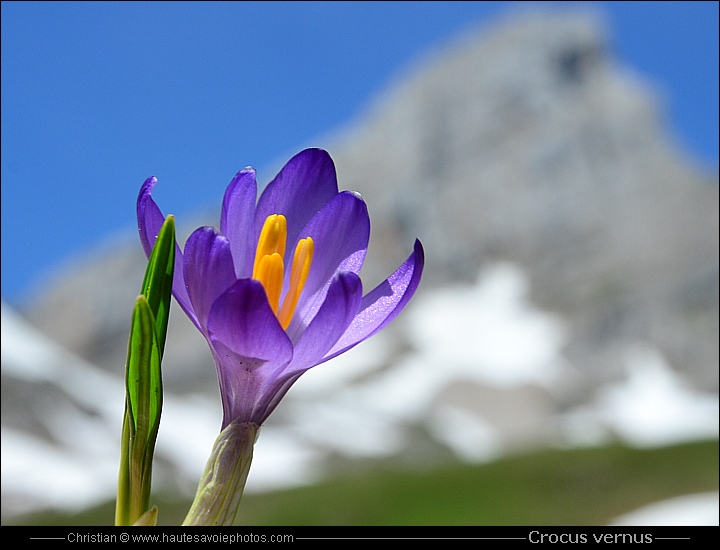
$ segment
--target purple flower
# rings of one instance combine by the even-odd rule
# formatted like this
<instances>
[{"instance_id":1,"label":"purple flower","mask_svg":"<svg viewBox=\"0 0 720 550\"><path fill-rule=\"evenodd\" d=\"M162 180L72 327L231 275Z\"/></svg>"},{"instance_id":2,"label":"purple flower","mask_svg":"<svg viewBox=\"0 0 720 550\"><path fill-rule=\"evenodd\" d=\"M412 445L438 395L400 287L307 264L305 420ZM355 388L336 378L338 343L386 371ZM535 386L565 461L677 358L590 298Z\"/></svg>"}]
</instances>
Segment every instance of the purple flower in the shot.
<instances>
[{"instance_id":1,"label":"purple flower","mask_svg":"<svg viewBox=\"0 0 720 550\"><path fill-rule=\"evenodd\" d=\"M389 278L363 297L359 274L369 242L370 223L366 206L359 194L348 191L338 192L334 163L326 151L308 148L291 159L257 199L256 171L249 167L237 173L224 194L219 231L213 227L199 227L187 240L183 254L177 246L172 294L209 343L217 369L224 411L223 429L234 420L262 424L292 385L305 371L342 353L384 328L401 312L418 287L424 263L423 247L416 239L413 253ZM142 184L137 205L140 239L148 257L165 217L150 195L158 179L151 177Z\"/></svg>"}]
</instances>

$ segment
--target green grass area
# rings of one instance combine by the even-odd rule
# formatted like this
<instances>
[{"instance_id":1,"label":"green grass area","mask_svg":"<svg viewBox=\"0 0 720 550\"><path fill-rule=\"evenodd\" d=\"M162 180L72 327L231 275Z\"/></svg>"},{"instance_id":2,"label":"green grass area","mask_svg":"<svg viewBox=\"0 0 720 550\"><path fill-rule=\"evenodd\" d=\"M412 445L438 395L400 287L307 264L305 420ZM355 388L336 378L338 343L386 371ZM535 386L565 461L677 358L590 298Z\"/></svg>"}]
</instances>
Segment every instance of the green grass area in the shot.
<instances>
[{"instance_id":1,"label":"green grass area","mask_svg":"<svg viewBox=\"0 0 720 550\"><path fill-rule=\"evenodd\" d=\"M547 450L510 457L485 465L457 464L432 471L412 472L380 464L372 468L363 467L354 472L311 486L277 492L245 495L240 512L240 525L603 525L620 515L647 504L675 496L718 489L718 441L708 441L662 448L642 450L615 445L606 447L563 450ZM51 515L28 517L16 523L31 524L110 524L113 520L113 503L108 504L85 513L71 516ZM181 523L190 503L153 498L160 510L159 523L167 525Z\"/></svg>"}]
</instances>

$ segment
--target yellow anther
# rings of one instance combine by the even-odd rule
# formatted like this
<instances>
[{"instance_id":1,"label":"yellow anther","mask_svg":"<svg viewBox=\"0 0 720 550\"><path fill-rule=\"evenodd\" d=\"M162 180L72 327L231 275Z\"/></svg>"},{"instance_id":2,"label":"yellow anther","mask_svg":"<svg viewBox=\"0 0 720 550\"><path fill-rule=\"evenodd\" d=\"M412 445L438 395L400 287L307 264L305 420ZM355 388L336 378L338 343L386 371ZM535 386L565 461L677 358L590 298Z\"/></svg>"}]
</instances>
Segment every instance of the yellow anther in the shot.
<instances>
[{"instance_id":1,"label":"yellow anther","mask_svg":"<svg viewBox=\"0 0 720 550\"><path fill-rule=\"evenodd\" d=\"M274 214L267 217L264 223L258 242L254 264L253 273L253 278L260 280L261 279L257 276L260 263L263 257L278 253L282 259L285 253L287 232L287 224L284 215Z\"/></svg>"},{"instance_id":2,"label":"yellow anther","mask_svg":"<svg viewBox=\"0 0 720 550\"><path fill-rule=\"evenodd\" d=\"M262 257L259 262L254 278L261 282L266 292L269 304L277 317L279 304L282 289L284 272L283 260L279 253L276 252Z\"/></svg>"},{"instance_id":3,"label":"yellow anther","mask_svg":"<svg viewBox=\"0 0 720 550\"><path fill-rule=\"evenodd\" d=\"M260 282L265 289L269 304L284 329L287 329L291 321L301 293L306 282L313 256L314 246L312 238L308 237L299 241L296 247L290 275L289 287L282 305L282 309L278 311L283 286L284 274L284 266L283 259L286 247L287 231L286 218L282 215L274 214L269 216L265 221L258 241L252 277Z\"/></svg>"},{"instance_id":4,"label":"yellow anther","mask_svg":"<svg viewBox=\"0 0 720 550\"><path fill-rule=\"evenodd\" d=\"M313 239L308 237L299 241L295 250L290 279L290 284L278 317L283 329L287 329L292 318L300 296L306 282L309 272L313 257L314 249Z\"/></svg>"}]
</instances>

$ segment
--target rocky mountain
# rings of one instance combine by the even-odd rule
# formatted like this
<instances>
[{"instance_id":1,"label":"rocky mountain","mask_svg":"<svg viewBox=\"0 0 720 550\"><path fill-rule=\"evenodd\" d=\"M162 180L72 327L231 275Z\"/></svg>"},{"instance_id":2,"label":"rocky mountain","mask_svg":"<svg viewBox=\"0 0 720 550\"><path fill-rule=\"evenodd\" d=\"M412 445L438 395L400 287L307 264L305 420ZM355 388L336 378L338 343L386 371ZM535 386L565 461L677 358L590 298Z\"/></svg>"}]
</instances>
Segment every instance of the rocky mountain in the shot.
<instances>
[{"instance_id":1,"label":"rocky mountain","mask_svg":"<svg viewBox=\"0 0 720 550\"><path fill-rule=\"evenodd\" d=\"M525 14L478 33L470 33L419 63L377 100L365 117L324 144L336 161L341 188L358 189L369 203L374 232L365 270L366 281L378 282L406 255L415 236L422 238L428 255L425 286L473 281L485 263L510 259L529 271L532 298L539 306L567 317L572 332L565 351L568 359L594 382L620 376L622 348L636 341L656 344L675 368L689 373L700 387L718 389L718 178L695 169L674 145L663 120L662 104L649 86L612 58L604 29L596 19L586 15ZM64 345L98 364L118 366L124 359L127 316L120 304L130 304L143 270L143 256L135 243L93 260L67 276L26 309L33 323ZM207 360L194 352L202 341L185 322L169 351L192 365L191 372ZM70 310L74 323L62 321ZM207 223L217 223L215 215L207 217Z\"/></svg>"},{"instance_id":2,"label":"rocky mountain","mask_svg":"<svg viewBox=\"0 0 720 550\"><path fill-rule=\"evenodd\" d=\"M346 133L334 156L344 185L361 191L372 207L374 240L368 259L384 273L416 234L426 245L428 260L427 280L435 284L471 280L486 262L501 259L517 262L529 270L532 298L541 307L562 314L569 322L571 333L565 353L570 361L596 381L619 375L621 348L636 340L656 344L677 369L690 373L701 387L718 388L718 178L695 170L675 147L663 119L662 104L649 86L612 58L603 27L588 16L527 14L480 34L470 34L414 70L381 98L366 119Z\"/></svg>"},{"instance_id":3,"label":"rocky mountain","mask_svg":"<svg viewBox=\"0 0 720 550\"><path fill-rule=\"evenodd\" d=\"M483 460L510 449L581 435L591 440L598 429L623 435L621 426L592 407L604 402L614 411L629 409L638 398L618 391L618 383L668 396L678 377L705 393L718 391L718 178L693 166L675 146L663 119L663 105L652 88L614 59L603 24L590 14L563 14L525 13L465 35L418 61L372 104L364 116L339 133L307 145L326 147L336 161L340 187L360 191L368 203L374 231L363 273L365 287L371 288L406 258L416 235L424 242L427 258L424 279L415 303L384 334L326 368L307 373L273 415L258 444L273 446L275 433L286 435L282 456L297 456L295 479L312 479L319 457L392 455L438 457L449 450L466 459ZM132 302L141 284L145 261L135 234L127 243L114 243L68 268L22 311L25 317L62 347L122 378ZM187 400L198 394L218 400L214 369L205 342L179 309L174 308L164 361L166 389ZM717 433L717 397L692 401L695 434ZM178 223L182 241L198 224L218 224L216 213ZM22 392L23 382L6 373L3 354L3 405L6 391ZM638 429L644 433L676 409L645 409L654 416ZM21 430L12 410L3 408L3 422ZM29 423L36 411L23 409ZM663 425L678 426L671 415Z\"/></svg>"}]
</instances>

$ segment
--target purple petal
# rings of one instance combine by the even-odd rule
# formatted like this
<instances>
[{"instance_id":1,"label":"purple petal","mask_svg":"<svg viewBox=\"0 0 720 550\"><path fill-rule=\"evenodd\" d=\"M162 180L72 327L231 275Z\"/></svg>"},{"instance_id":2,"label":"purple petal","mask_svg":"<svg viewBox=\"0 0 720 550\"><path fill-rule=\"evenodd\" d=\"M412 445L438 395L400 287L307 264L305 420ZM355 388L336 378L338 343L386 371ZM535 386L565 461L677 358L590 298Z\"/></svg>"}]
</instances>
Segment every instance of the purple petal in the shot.
<instances>
[{"instance_id":1,"label":"purple petal","mask_svg":"<svg viewBox=\"0 0 720 550\"><path fill-rule=\"evenodd\" d=\"M229 239L235 270L236 278L251 278L256 244L254 240L254 219L257 189L255 170L249 167L237 173L226 189L222 206L220 225L220 230Z\"/></svg>"},{"instance_id":2,"label":"purple petal","mask_svg":"<svg viewBox=\"0 0 720 550\"><path fill-rule=\"evenodd\" d=\"M188 295L202 331L207 336L207 322L209 313L214 301L236 281L229 240L212 227L200 227L191 234L185 246L184 267L185 281Z\"/></svg>"},{"instance_id":3,"label":"purple petal","mask_svg":"<svg viewBox=\"0 0 720 550\"><path fill-rule=\"evenodd\" d=\"M424 264L424 251L421 242L416 239L413 253L397 271L362 299L360 310L347 331L326 355L322 360L327 360L342 353L381 330L391 322L404 308L415 292L419 284Z\"/></svg>"},{"instance_id":4,"label":"purple petal","mask_svg":"<svg viewBox=\"0 0 720 550\"><path fill-rule=\"evenodd\" d=\"M323 303L331 280L339 271L359 272L366 254L370 233L370 223L366 205L359 195L347 190L335 196L301 231L299 238L311 236L314 242L314 255L307 280L296 310L296 314L289 328L289 332L296 333L309 323ZM289 269L286 269L286 287L289 279ZM294 244L291 250L288 246L288 253L294 253Z\"/></svg>"},{"instance_id":5,"label":"purple petal","mask_svg":"<svg viewBox=\"0 0 720 550\"><path fill-rule=\"evenodd\" d=\"M274 214L282 214L286 217L288 233L287 240L288 244L296 242L300 231L317 212L338 193L335 167L330 155L322 149L307 149L297 154L283 167L274 180L269 183L259 199L255 219L255 229L253 235L253 242L257 242L263 223L268 216Z\"/></svg>"},{"instance_id":6,"label":"purple petal","mask_svg":"<svg viewBox=\"0 0 720 550\"><path fill-rule=\"evenodd\" d=\"M217 365L225 416L223 427L238 417L261 424L263 419L256 410L264 408L263 404L269 397L263 389L276 373L282 370L291 360L293 353L292 344L269 306L264 289L259 282L251 279L239 279L228 290L217 298L210 311L207 326Z\"/></svg>"},{"instance_id":7,"label":"purple petal","mask_svg":"<svg viewBox=\"0 0 720 550\"><path fill-rule=\"evenodd\" d=\"M323 357L342 335L356 316L362 297L362 284L360 279L355 273L341 272L333 280L328 290L326 299L318 313L304 332L295 346L292 360L275 379L271 381L265 391L271 398L262 412L264 419L271 413L292 385L303 372L323 361Z\"/></svg>"},{"instance_id":8,"label":"purple petal","mask_svg":"<svg viewBox=\"0 0 720 550\"><path fill-rule=\"evenodd\" d=\"M150 177L143 183L138 197L137 208L138 227L141 242L146 255L149 258L156 239L164 222L165 218L157 205L152 198L151 193L157 182L156 177ZM200 327L186 290L183 271L183 254L176 242L173 282L173 294L179 304L196 326Z\"/></svg>"},{"instance_id":9,"label":"purple petal","mask_svg":"<svg viewBox=\"0 0 720 550\"><path fill-rule=\"evenodd\" d=\"M300 371L288 376L284 376L279 379L270 379L269 383L263 387L264 395L264 399L255 408L254 413L255 423L261 426L264 422L275 409L287 392L297 380L302 375L304 371Z\"/></svg>"},{"instance_id":10,"label":"purple petal","mask_svg":"<svg viewBox=\"0 0 720 550\"><path fill-rule=\"evenodd\" d=\"M146 179L141 187L137 202L137 209L138 227L141 243L147 257L150 257L154 243L164 222L165 217L151 196L152 190L158 181L156 177L151 177Z\"/></svg>"},{"instance_id":11,"label":"purple petal","mask_svg":"<svg viewBox=\"0 0 720 550\"><path fill-rule=\"evenodd\" d=\"M349 272L340 272L333 279L330 285L325 299L317 314L299 338L296 344L292 363L288 366L292 371L305 370L317 364L334 345L345 332L357 315L362 299L362 284L359 276Z\"/></svg>"}]
</instances>

